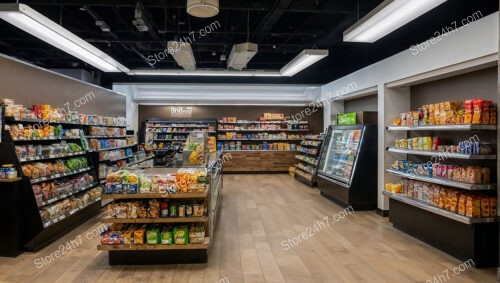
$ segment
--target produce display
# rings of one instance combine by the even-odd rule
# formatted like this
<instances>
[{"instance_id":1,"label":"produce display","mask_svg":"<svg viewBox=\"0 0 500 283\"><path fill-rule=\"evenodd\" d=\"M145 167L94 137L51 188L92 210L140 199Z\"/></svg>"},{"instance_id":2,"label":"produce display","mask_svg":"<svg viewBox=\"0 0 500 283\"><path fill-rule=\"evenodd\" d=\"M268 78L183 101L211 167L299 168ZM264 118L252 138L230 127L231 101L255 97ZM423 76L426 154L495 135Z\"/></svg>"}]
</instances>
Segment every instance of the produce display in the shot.
<instances>
[{"instance_id":1,"label":"produce display","mask_svg":"<svg viewBox=\"0 0 500 283\"><path fill-rule=\"evenodd\" d=\"M463 191L418 181L403 179L402 184L397 184L395 191L400 192L408 197L445 210L472 218L487 217L493 217L497 215L496 201L496 197L487 195L482 193Z\"/></svg>"},{"instance_id":2,"label":"produce display","mask_svg":"<svg viewBox=\"0 0 500 283\"><path fill-rule=\"evenodd\" d=\"M126 170L122 170L107 174L106 181L105 193L110 194L126 194L149 193L191 193L204 192L208 181L206 173L202 170L186 169L180 169L178 173L159 175L146 175L142 173L134 174Z\"/></svg>"},{"instance_id":3,"label":"produce display","mask_svg":"<svg viewBox=\"0 0 500 283\"><path fill-rule=\"evenodd\" d=\"M75 143L67 143L63 140L61 143L57 143L50 145L19 145L15 147L16 154L18 158L31 158L39 156L53 155L73 153L79 152L83 152L84 150L82 146Z\"/></svg>"},{"instance_id":4,"label":"produce display","mask_svg":"<svg viewBox=\"0 0 500 283\"><path fill-rule=\"evenodd\" d=\"M141 226L133 224L114 224L101 234L101 244L106 245L175 245L198 244L203 244L205 240L205 227L202 225L178 226L154 225L143 225Z\"/></svg>"},{"instance_id":5,"label":"produce display","mask_svg":"<svg viewBox=\"0 0 500 283\"><path fill-rule=\"evenodd\" d=\"M135 144L135 138L133 137L128 137L125 139L90 139L90 148L95 150L99 149L103 149L119 147L124 147L126 146Z\"/></svg>"},{"instance_id":6,"label":"produce display","mask_svg":"<svg viewBox=\"0 0 500 283\"><path fill-rule=\"evenodd\" d=\"M61 196L67 194L71 194L77 190L94 183L94 177L87 173L78 175L75 177L68 178L55 181L45 182L33 185L33 189L37 203Z\"/></svg>"},{"instance_id":7,"label":"produce display","mask_svg":"<svg viewBox=\"0 0 500 283\"><path fill-rule=\"evenodd\" d=\"M416 137L414 138L399 139L395 141L395 147L399 148L420 150L433 151L454 153L473 154L480 155L493 154L494 152L492 144L475 141L471 141L467 140L458 142L458 145L445 145L447 140L443 137Z\"/></svg>"},{"instance_id":8,"label":"produce display","mask_svg":"<svg viewBox=\"0 0 500 283\"><path fill-rule=\"evenodd\" d=\"M88 167L88 163L86 157L81 157L79 158L72 158L65 160L58 160L55 162L39 162L30 164L26 164L21 166L24 176L34 179L51 175L65 173L76 170Z\"/></svg>"},{"instance_id":9,"label":"produce display","mask_svg":"<svg viewBox=\"0 0 500 283\"><path fill-rule=\"evenodd\" d=\"M390 167L390 169L422 176L440 178L475 184L489 184L491 171L489 167L471 166L444 165L437 163L430 164L428 163L419 163L406 160L396 160Z\"/></svg>"},{"instance_id":10,"label":"produce display","mask_svg":"<svg viewBox=\"0 0 500 283\"><path fill-rule=\"evenodd\" d=\"M39 119L50 122L54 121L59 122L68 122L80 124L93 124L124 127L126 126L126 117L106 117L95 115L78 114L78 112L71 111L73 112L66 113L65 109L53 108L49 105L33 105L31 109L27 109L21 105L15 105L13 99L4 99L3 101L6 106L5 109L5 117L13 117L17 119Z\"/></svg>"},{"instance_id":11,"label":"produce display","mask_svg":"<svg viewBox=\"0 0 500 283\"><path fill-rule=\"evenodd\" d=\"M184 150L190 152L188 151L192 151L189 156L189 164L192 165L201 165L205 163L205 149L203 144L197 143L187 143L187 144Z\"/></svg>"},{"instance_id":12,"label":"produce display","mask_svg":"<svg viewBox=\"0 0 500 283\"><path fill-rule=\"evenodd\" d=\"M180 203L163 200L152 199L147 201L139 201L117 202L108 205L107 209L109 218L126 219L147 219L170 218L201 217L207 215L207 206L203 201L195 202L186 202Z\"/></svg>"},{"instance_id":13,"label":"produce display","mask_svg":"<svg viewBox=\"0 0 500 283\"><path fill-rule=\"evenodd\" d=\"M45 124L39 127L32 125L14 124L12 125L6 125L6 130L9 130L11 137L15 140L28 140L45 139L54 138L52 139L61 138L80 138L80 129L63 129L61 125L52 126L54 125Z\"/></svg>"},{"instance_id":14,"label":"produce display","mask_svg":"<svg viewBox=\"0 0 500 283\"><path fill-rule=\"evenodd\" d=\"M100 198L101 192L100 188L95 188L88 191L74 195L70 197L65 199L46 206L40 209L40 215L43 223L57 218L64 215L71 214L72 211L84 208L90 203L96 201Z\"/></svg>"},{"instance_id":15,"label":"produce display","mask_svg":"<svg viewBox=\"0 0 500 283\"><path fill-rule=\"evenodd\" d=\"M121 127L120 128L108 127L91 126L88 128L88 132L87 134L91 136L104 136L108 137L117 136L122 136L126 135L126 129Z\"/></svg>"},{"instance_id":16,"label":"produce display","mask_svg":"<svg viewBox=\"0 0 500 283\"><path fill-rule=\"evenodd\" d=\"M423 125L440 125L463 124L473 124L496 125L497 121L497 109L495 104L491 101L480 99L475 99L456 102L442 102L428 105L424 105L417 110L419 111L413 111L402 113L399 118L394 119L393 125L408 125L412 126Z\"/></svg>"}]
</instances>

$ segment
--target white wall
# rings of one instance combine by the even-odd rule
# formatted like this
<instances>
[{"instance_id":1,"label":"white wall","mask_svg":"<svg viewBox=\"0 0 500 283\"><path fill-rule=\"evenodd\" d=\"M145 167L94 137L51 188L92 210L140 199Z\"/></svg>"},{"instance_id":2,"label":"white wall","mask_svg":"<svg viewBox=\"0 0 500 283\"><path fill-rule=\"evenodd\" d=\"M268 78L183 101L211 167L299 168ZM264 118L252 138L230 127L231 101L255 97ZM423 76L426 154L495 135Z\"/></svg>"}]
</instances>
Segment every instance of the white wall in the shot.
<instances>
[{"instance_id":1,"label":"white wall","mask_svg":"<svg viewBox=\"0 0 500 283\"><path fill-rule=\"evenodd\" d=\"M379 209L387 209L388 205L381 192L384 190L385 170L388 157L383 146L392 138L386 133L384 126L394 117L396 112L404 112L410 108L410 99L400 99L410 91L406 89L392 89L387 87L388 83L406 79L410 82L443 75L457 71L466 67L472 69L478 65L498 62L499 38L499 13L497 12L461 28L445 37L440 41L430 45L427 49L414 55L410 49L404 51L332 82L321 87L321 93L322 99L339 99L342 95L350 96L350 92L339 95L336 93L342 93L341 89L354 84L358 87L353 91L362 94L360 90L378 88L378 117L379 126L378 186L379 196L378 205ZM336 112L332 108L339 108L332 103L330 113ZM325 118L325 127L330 122Z\"/></svg>"}]
</instances>

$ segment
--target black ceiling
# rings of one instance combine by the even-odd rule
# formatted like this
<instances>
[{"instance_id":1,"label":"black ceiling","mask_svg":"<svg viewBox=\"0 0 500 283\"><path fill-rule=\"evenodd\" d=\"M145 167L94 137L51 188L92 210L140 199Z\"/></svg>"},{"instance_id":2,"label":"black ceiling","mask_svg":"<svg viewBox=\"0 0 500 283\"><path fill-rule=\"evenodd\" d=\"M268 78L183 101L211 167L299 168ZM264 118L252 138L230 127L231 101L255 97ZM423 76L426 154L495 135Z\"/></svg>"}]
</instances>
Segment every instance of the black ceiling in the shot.
<instances>
[{"instance_id":1,"label":"black ceiling","mask_svg":"<svg viewBox=\"0 0 500 283\"><path fill-rule=\"evenodd\" d=\"M174 69L179 68L170 56L151 66L147 56L157 54L165 49L166 42L175 38L188 38L193 30L196 34L193 46L198 68L225 68L225 63L218 60L221 54L228 56L232 45L249 40L259 44L259 52L250 62L248 69L279 69L305 48L329 49L330 56L291 78L159 77L135 77L124 74L103 73L101 77L103 86L109 86L113 82L207 82L230 83L326 83L406 49L412 45L426 40L454 21L458 22L477 11L486 16L498 10L498 0L449 0L442 5L386 37L373 44L342 43L342 32L379 4L381 0L263 0L220 0L220 13L212 18L202 19L189 16L186 12L186 0L140 0L145 12L145 20L150 28L150 32L139 32L132 23L137 0L27 0L23 2L102 50L130 69L143 68ZM20 58L46 68L80 68L91 70L96 69L2 21L0 25L0 52ZM96 20L103 20L110 28L111 32L104 32L94 24ZM220 25L212 24L210 35L200 36L198 31L217 21ZM7 3L16 1L0 1Z\"/></svg>"}]
</instances>

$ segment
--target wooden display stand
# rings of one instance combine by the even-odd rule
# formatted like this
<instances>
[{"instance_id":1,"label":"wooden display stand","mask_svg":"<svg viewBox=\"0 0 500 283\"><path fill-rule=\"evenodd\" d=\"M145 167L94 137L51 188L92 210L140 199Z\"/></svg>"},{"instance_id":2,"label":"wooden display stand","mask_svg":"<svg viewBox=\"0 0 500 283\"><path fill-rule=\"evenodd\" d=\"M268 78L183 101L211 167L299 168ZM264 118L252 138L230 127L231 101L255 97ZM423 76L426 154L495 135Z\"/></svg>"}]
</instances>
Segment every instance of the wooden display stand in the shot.
<instances>
[{"instance_id":1,"label":"wooden display stand","mask_svg":"<svg viewBox=\"0 0 500 283\"><path fill-rule=\"evenodd\" d=\"M237 173L277 173L288 172L289 166L295 162L295 156L299 153L296 151L263 151L265 150L255 151L250 150L248 151L232 151L224 151L223 154L230 154L231 158L228 158L224 163L224 172Z\"/></svg>"},{"instance_id":2,"label":"wooden display stand","mask_svg":"<svg viewBox=\"0 0 500 283\"><path fill-rule=\"evenodd\" d=\"M189 193L167 194L163 193L131 194L103 194L101 199L122 200L126 200L169 199L182 201L187 200L204 200L207 206L207 216L201 217L166 218L144 219L122 219L108 218L102 219L103 223L155 224L163 224L168 223L173 224L204 223L205 229L205 242L201 244L171 245L98 245L97 250L109 251L109 265L139 265L162 264L202 263L207 262L210 249L213 239L214 229L220 208L220 203L222 196L222 175L221 170L214 170L208 173L210 181L208 187L208 191L203 193ZM165 170L163 169L153 168L153 170ZM172 170L171 167L166 170Z\"/></svg>"}]
</instances>

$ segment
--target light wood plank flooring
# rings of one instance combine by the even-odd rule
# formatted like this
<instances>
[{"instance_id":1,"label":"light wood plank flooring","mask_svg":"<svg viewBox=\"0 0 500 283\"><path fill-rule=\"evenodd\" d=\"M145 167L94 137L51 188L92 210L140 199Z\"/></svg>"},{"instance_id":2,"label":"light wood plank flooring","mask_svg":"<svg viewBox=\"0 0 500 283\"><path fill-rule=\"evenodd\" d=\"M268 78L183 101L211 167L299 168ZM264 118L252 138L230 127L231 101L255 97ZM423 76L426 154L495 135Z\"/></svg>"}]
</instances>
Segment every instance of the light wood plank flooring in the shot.
<instances>
[{"instance_id":1,"label":"light wood plank flooring","mask_svg":"<svg viewBox=\"0 0 500 283\"><path fill-rule=\"evenodd\" d=\"M230 283L243 282L425 282L449 268L450 278L443 282L495 282L496 269L468 269L455 276L451 270L461 262L393 228L386 218L379 217L375 212L356 212L335 223L331 221L333 215L343 209L320 196L318 190L308 188L287 175L226 175L224 179L224 194L221 214L209 260L206 264L147 266L108 266L107 252L96 251L98 237L85 241L85 234L100 226L99 217L95 217L38 253L26 253L14 259L0 257L0 282L218 282ZM68 241L81 235L83 243L48 265L38 268L34 261L38 258L49 255ZM330 227L314 232L313 236L286 250L282 247L282 242L302 234L306 228L330 215Z\"/></svg>"}]
</instances>

